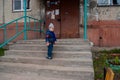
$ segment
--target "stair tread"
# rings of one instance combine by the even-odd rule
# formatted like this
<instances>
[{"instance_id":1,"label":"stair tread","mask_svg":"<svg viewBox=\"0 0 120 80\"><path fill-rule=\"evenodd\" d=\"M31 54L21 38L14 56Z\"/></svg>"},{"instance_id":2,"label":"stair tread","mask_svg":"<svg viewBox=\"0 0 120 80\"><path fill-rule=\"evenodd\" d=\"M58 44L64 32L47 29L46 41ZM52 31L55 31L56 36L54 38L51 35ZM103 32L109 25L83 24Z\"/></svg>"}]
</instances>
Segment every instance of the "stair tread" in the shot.
<instances>
[{"instance_id":1,"label":"stair tread","mask_svg":"<svg viewBox=\"0 0 120 80\"><path fill-rule=\"evenodd\" d=\"M71 38L73 39L57 39L57 41L85 41L85 42L90 40L86 40L79 38L73 38L75 39ZM45 39L35 39L37 40L33 39L35 40L26 40L29 41L45 41ZM22 41L26 41L24 40L19 40Z\"/></svg>"},{"instance_id":2,"label":"stair tread","mask_svg":"<svg viewBox=\"0 0 120 80\"><path fill-rule=\"evenodd\" d=\"M92 59L90 58L73 58L75 59L71 58L73 59L69 58L55 58L50 61L57 61L55 60L60 61L72 61L81 62L79 61L84 62L92 62ZM16 56L12 55L8 55L10 56L4 56L1 58L12 58L17 59L18 58L29 59L42 60L47 60L47 59L43 57L44 58L38 57L26 57L18 56L14 55Z\"/></svg>"},{"instance_id":3,"label":"stair tread","mask_svg":"<svg viewBox=\"0 0 120 80\"><path fill-rule=\"evenodd\" d=\"M65 47L92 47L89 45L73 45L75 44L71 45L67 45L63 44L65 45L54 45L54 47L59 47L57 46L62 47L64 46ZM22 46L37 46L46 47L46 45L34 44L15 44L11 46L19 46L17 45Z\"/></svg>"},{"instance_id":4,"label":"stair tread","mask_svg":"<svg viewBox=\"0 0 120 80\"><path fill-rule=\"evenodd\" d=\"M78 71L83 72L93 72L93 68L91 67L75 67L77 68L71 67L66 67L60 66L46 65L48 66L43 65L31 64L17 63L1 62L0 63L0 67L4 66L11 67L23 68L26 69L24 68L31 69L36 69L41 70L39 69L45 70L46 69L51 70L64 71L71 71L80 72Z\"/></svg>"},{"instance_id":5,"label":"stair tread","mask_svg":"<svg viewBox=\"0 0 120 80\"><path fill-rule=\"evenodd\" d=\"M23 74L21 73L21 74L3 73L3 72L0 72L0 80L75 80L76 79L52 78L52 77L51 78L46 76L47 77L39 76L40 75L30 74L28 73L28 74ZM77 79L76 80L77 80Z\"/></svg>"},{"instance_id":6,"label":"stair tread","mask_svg":"<svg viewBox=\"0 0 120 80\"><path fill-rule=\"evenodd\" d=\"M55 43L57 44L61 45L59 44L63 45L64 44L69 45L73 44L80 45L78 44L83 45L90 44L90 42L86 42L74 41L68 41L70 42L64 41L60 41ZM45 42L41 41L20 41L15 43L20 44L37 44L37 43L41 44L45 44L47 42L43 41Z\"/></svg>"},{"instance_id":7,"label":"stair tread","mask_svg":"<svg viewBox=\"0 0 120 80\"><path fill-rule=\"evenodd\" d=\"M54 56L52 60L49 60L45 58L47 54L47 47L45 43L45 39L27 40L22 40L18 41L12 45L10 45L9 51L8 49L5 53L6 55L2 57L0 57L0 80L93 80L94 76L94 72L93 65L91 49L92 45L89 43L92 43L88 40L86 40L79 38L75 38L73 39L58 39L55 45L54 46L54 51L53 49Z\"/></svg>"},{"instance_id":8,"label":"stair tread","mask_svg":"<svg viewBox=\"0 0 120 80\"><path fill-rule=\"evenodd\" d=\"M89 51L52 51L55 53L60 53L63 54L61 53L68 54L91 54L91 52ZM22 52L35 52L35 53L39 52L40 53L45 52L46 53L48 51L43 51L31 50L7 50L9 51Z\"/></svg>"}]
</instances>

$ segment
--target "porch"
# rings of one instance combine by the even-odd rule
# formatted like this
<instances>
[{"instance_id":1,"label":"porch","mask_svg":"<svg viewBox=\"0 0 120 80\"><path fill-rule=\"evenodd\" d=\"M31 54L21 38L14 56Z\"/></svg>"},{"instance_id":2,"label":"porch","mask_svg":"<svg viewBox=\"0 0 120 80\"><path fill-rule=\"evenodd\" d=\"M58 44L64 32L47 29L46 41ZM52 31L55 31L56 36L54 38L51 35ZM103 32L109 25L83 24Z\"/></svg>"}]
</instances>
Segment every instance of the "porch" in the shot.
<instances>
[{"instance_id":1,"label":"porch","mask_svg":"<svg viewBox=\"0 0 120 80\"><path fill-rule=\"evenodd\" d=\"M1 47L9 43L9 42L18 40L23 39L25 40L30 39L36 39L41 37L41 34L42 32L44 36L45 32L45 29L46 31L47 27L45 27L49 25L45 24L47 25L43 24L45 23L45 20L47 24L47 19L46 21L45 18L45 13L46 15L45 10L46 10L45 8L47 3L44 2L46 2L45 0L41 0L40 11L40 15L39 19L37 17L37 19L33 17L29 17L28 14L29 16L28 12L29 13L27 9L28 5L27 0L23 0L24 2L24 13L23 17L18 18L9 22L8 22L5 24L1 26L0 25L1 38L0 42L4 44L1 45ZM67 35L67 38L71 38L70 37L71 36L75 38L80 37L79 34L79 26L80 22L78 22L79 20L80 19L79 17L77 21L75 21L74 22L72 27L71 30L70 27L69 26L67 27L63 30L63 33L58 34L57 33L58 32L62 29L57 28L56 31L55 31L57 35L61 35L62 37L62 34L65 35ZM85 0L84 5L84 9L85 13L84 14L84 40L87 40L87 0ZM77 7L78 9L74 11L77 11L78 17L79 15L79 5ZM73 21L69 22L71 21L65 22L65 21L62 21L66 23L65 24L66 26L66 24L70 22L70 23L73 22ZM70 29L70 30L66 33L64 33L66 30L67 32L67 29ZM76 3L74 4L78 4L78 2L82 3L83 2L79 1ZM54 4L54 1L53 1L49 4ZM70 19L69 17L69 20L72 20L72 18ZM55 1L59 1L61 0L57 0ZM76 24L76 28L74 25ZM77 28L74 30L72 29ZM29 0L28 0L29 2L31 1ZM39 20L40 18L42 20ZM60 24L64 24L64 23L62 23ZM76 14L75 16L77 17ZM70 3L69 1L68 3ZM77 19L73 19L75 20ZM78 23L74 23L76 22ZM57 24L56 26L58 26ZM66 13L67 15L67 12Z\"/></svg>"}]
</instances>

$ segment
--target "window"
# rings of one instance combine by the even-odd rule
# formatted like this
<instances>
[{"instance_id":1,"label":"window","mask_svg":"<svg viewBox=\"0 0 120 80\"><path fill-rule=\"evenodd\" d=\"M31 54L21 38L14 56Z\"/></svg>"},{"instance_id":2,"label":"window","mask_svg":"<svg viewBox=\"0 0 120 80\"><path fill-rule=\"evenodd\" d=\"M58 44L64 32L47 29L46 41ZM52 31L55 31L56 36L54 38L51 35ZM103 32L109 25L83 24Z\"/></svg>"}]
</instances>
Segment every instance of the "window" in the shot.
<instances>
[{"instance_id":1,"label":"window","mask_svg":"<svg viewBox=\"0 0 120 80\"><path fill-rule=\"evenodd\" d=\"M97 0L98 5L120 5L120 0Z\"/></svg>"},{"instance_id":2,"label":"window","mask_svg":"<svg viewBox=\"0 0 120 80\"><path fill-rule=\"evenodd\" d=\"M23 11L24 9L24 0L13 0L13 11ZM27 9L30 9L30 0L26 0L27 2L27 7L26 5Z\"/></svg>"}]
</instances>

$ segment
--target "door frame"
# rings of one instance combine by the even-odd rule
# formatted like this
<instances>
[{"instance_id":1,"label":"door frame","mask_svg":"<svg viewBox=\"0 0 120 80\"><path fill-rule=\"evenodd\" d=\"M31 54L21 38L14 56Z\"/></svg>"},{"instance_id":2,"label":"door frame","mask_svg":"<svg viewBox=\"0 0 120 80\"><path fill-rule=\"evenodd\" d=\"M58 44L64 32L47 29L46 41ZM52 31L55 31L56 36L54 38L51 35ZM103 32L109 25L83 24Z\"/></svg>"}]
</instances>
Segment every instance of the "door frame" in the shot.
<instances>
[{"instance_id":1,"label":"door frame","mask_svg":"<svg viewBox=\"0 0 120 80\"><path fill-rule=\"evenodd\" d=\"M80 0L78 0L78 4L77 2L78 8L76 9L78 12L78 35L80 38ZM59 38L62 38L62 33L61 35L62 32L62 28L64 27L61 26L62 22L60 20L60 31ZM46 18L46 11L47 13L46 9L47 5L47 0L45 0L45 20ZM59 7L60 11L60 19L62 15L61 14L61 2L60 5L60 9ZM48 27L46 26L45 24L46 28Z\"/></svg>"}]
</instances>

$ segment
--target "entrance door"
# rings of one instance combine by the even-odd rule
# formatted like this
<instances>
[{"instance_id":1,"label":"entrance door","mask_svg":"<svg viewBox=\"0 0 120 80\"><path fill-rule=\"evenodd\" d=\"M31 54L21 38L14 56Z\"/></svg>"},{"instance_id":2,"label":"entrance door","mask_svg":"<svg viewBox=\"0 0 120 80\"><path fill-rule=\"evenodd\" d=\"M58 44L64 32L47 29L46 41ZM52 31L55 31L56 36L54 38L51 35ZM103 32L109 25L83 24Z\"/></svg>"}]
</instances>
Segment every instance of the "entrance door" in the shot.
<instances>
[{"instance_id":1,"label":"entrance door","mask_svg":"<svg viewBox=\"0 0 120 80\"><path fill-rule=\"evenodd\" d=\"M60 38L61 29L60 28L61 24L60 20L61 22L60 9L60 0L47 0L46 3L46 28L48 28L51 23L55 26L55 33L58 39L59 38Z\"/></svg>"},{"instance_id":2,"label":"entrance door","mask_svg":"<svg viewBox=\"0 0 120 80\"><path fill-rule=\"evenodd\" d=\"M62 33L61 37L66 38L74 38L79 37L79 0L61 0L61 33Z\"/></svg>"},{"instance_id":3,"label":"entrance door","mask_svg":"<svg viewBox=\"0 0 120 80\"><path fill-rule=\"evenodd\" d=\"M79 37L79 0L47 0L46 3L46 28L47 26L47 29L51 22L55 27L55 33L57 36L57 38L74 38Z\"/></svg>"}]
</instances>

